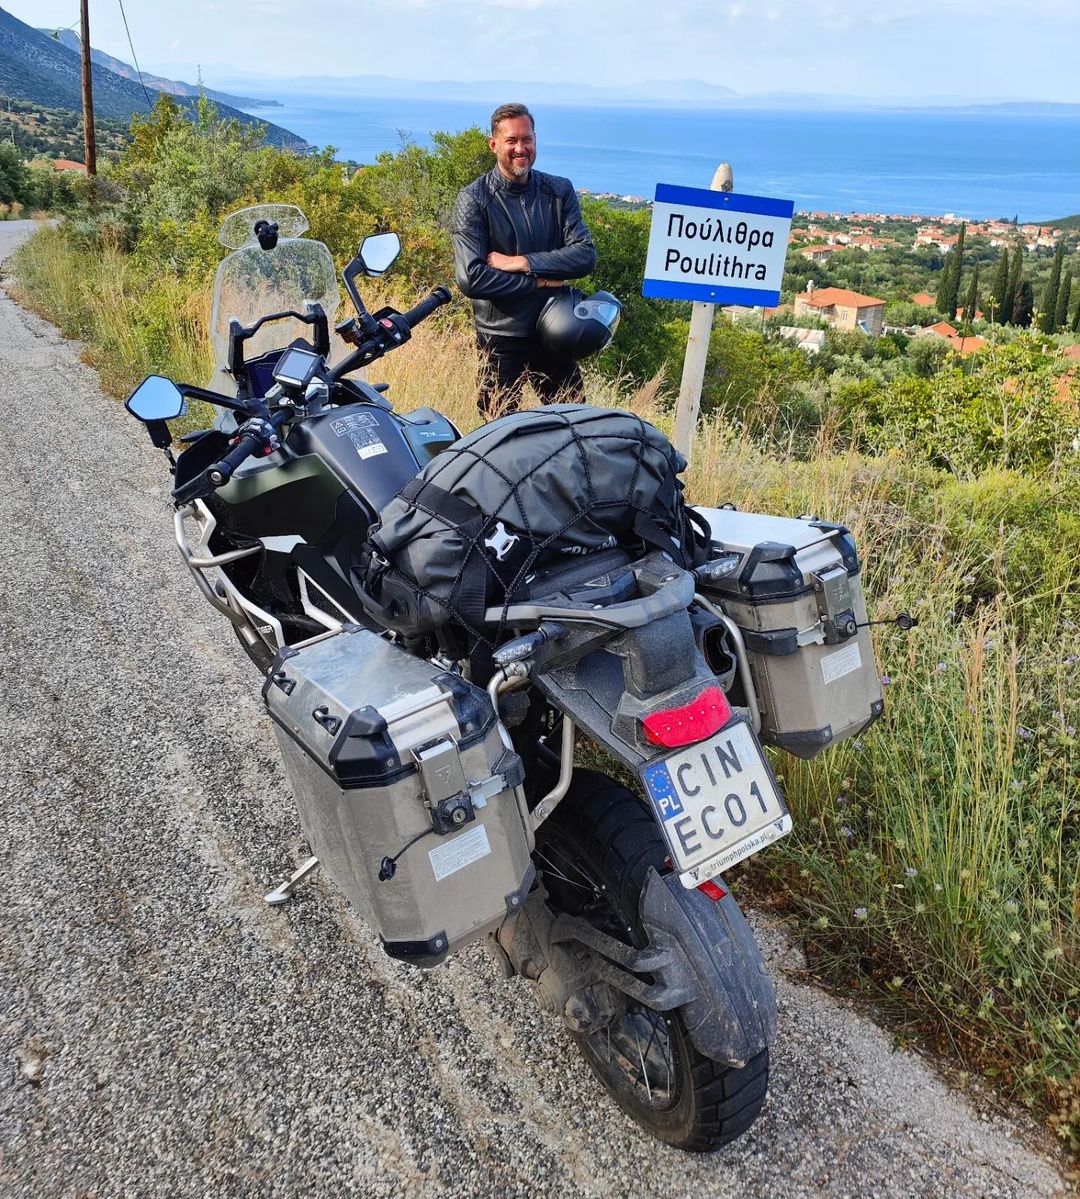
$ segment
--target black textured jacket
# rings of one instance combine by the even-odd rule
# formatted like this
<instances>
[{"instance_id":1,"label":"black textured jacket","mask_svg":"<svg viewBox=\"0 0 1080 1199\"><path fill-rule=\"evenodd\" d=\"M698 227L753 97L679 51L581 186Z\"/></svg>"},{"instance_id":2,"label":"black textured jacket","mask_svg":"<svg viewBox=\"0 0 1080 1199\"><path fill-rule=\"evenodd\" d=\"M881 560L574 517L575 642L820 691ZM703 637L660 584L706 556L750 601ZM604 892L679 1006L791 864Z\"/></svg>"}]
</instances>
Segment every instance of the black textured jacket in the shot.
<instances>
[{"instance_id":1,"label":"black textured jacket","mask_svg":"<svg viewBox=\"0 0 1080 1199\"><path fill-rule=\"evenodd\" d=\"M511 336L532 336L541 306L551 293L536 286L535 276L570 280L588 274L596 264L596 253L592 238L583 222L577 197L570 180L532 170L525 184L510 182L496 167L461 190L454 205L451 228L455 247L456 280L462 292L472 300L478 333ZM490 251L527 257L531 273L508 272L488 267L485 260Z\"/></svg>"}]
</instances>

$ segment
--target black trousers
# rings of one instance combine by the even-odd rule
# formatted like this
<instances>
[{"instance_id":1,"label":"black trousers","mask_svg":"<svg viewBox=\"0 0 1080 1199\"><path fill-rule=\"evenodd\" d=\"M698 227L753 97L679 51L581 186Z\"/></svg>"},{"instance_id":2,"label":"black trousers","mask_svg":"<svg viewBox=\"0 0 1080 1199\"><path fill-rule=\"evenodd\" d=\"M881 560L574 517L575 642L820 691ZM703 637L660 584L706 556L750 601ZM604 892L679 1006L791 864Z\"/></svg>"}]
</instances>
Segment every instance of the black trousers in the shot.
<instances>
[{"instance_id":1,"label":"black trousers","mask_svg":"<svg viewBox=\"0 0 1080 1199\"><path fill-rule=\"evenodd\" d=\"M514 337L478 334L479 365L478 380L478 410L487 420L516 411L520 404L525 383L530 382L543 403L562 402L582 402L585 398L582 377L576 362L553 358L546 354L535 337Z\"/></svg>"}]
</instances>

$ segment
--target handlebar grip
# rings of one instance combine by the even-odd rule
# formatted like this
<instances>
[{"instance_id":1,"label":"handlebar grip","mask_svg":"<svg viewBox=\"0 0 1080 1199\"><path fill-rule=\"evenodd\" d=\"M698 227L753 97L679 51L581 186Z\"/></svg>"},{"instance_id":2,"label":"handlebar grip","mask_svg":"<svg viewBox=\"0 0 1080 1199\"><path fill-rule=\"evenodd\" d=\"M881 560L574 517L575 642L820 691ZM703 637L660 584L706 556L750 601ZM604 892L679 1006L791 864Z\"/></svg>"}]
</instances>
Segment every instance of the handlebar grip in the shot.
<instances>
[{"instance_id":1,"label":"handlebar grip","mask_svg":"<svg viewBox=\"0 0 1080 1199\"><path fill-rule=\"evenodd\" d=\"M237 445L219 461L208 468L206 473L209 480L215 487L222 486L228 482L237 468L264 445L263 439L251 432L241 435Z\"/></svg>"},{"instance_id":2,"label":"handlebar grip","mask_svg":"<svg viewBox=\"0 0 1080 1199\"><path fill-rule=\"evenodd\" d=\"M414 307L403 313L402 317L410 329L414 328L422 321L439 307L451 302L452 296L448 288L441 286L434 288L429 296Z\"/></svg>"}]
</instances>

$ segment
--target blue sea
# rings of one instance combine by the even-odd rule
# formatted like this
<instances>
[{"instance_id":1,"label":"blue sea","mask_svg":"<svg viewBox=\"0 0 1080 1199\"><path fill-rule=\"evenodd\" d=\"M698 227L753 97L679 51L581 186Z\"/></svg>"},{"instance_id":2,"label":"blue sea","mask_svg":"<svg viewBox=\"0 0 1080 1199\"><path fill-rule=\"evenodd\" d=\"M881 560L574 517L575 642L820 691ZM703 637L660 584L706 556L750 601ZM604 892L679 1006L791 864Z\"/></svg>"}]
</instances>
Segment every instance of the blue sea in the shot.
<instances>
[{"instance_id":1,"label":"blue sea","mask_svg":"<svg viewBox=\"0 0 1080 1199\"><path fill-rule=\"evenodd\" d=\"M1038 115L955 110L828 112L564 106L533 104L538 124L538 168L569 177L578 188L652 197L656 182L707 187L719 160L733 163L737 191L794 200L804 210L899 212L1040 220L1080 213L1080 115ZM284 107L256 113L295 132L317 146L334 145L342 157L369 163L379 151L397 149L402 135L424 144L432 130L456 131L485 122L491 106L480 103L410 99L278 95Z\"/></svg>"}]
</instances>

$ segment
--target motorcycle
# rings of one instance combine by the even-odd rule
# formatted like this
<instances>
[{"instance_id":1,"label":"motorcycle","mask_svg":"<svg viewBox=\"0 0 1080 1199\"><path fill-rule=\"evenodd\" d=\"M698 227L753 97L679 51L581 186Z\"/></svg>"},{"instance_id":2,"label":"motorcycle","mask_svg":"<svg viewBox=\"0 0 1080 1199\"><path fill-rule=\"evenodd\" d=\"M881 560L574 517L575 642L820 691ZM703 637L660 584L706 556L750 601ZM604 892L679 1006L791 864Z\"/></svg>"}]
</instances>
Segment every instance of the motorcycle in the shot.
<instances>
[{"instance_id":1,"label":"motorcycle","mask_svg":"<svg viewBox=\"0 0 1080 1199\"><path fill-rule=\"evenodd\" d=\"M369 533L387 504L461 434L430 407L398 414L379 385L351 375L407 343L418 324L452 299L441 286L410 310L366 310L356 279L385 274L401 250L396 233L368 237L341 276L356 313L330 330L340 298L332 258L293 205L260 205L228 216L219 238L230 252L216 271L211 321L218 370L207 388L150 376L126 402L170 462L177 548L201 593L230 623L257 669L313 857L267 899L279 903L320 863L398 960L429 967L481 937L503 976L529 979L542 1008L563 1020L587 1062L619 1106L649 1134L686 1150L708 1150L748 1130L765 1102L776 1011L774 990L753 935L721 872L789 832L792 818L762 747L763 740L805 757L865 728L883 710L853 543L842 525L699 508L712 536L709 559L687 570L656 549L633 556L618 548L577 556L527 597L494 614L501 637L482 667L429 638L405 635L381 617L361 583ZM220 413L212 427L173 438L167 423L183 414L188 398L206 401ZM584 736L605 751L638 786L576 763Z\"/></svg>"}]
</instances>

